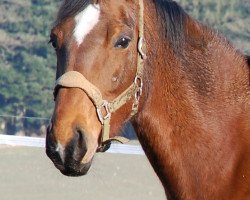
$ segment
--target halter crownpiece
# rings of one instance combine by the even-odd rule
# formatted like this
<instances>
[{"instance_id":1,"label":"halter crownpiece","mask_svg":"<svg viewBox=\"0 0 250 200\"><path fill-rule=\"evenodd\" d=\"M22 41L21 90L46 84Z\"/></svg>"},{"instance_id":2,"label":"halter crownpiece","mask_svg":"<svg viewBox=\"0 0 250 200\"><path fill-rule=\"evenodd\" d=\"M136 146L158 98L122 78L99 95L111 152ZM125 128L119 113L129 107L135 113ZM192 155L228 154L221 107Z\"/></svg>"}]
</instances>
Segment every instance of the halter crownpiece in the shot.
<instances>
[{"instance_id":1,"label":"halter crownpiece","mask_svg":"<svg viewBox=\"0 0 250 200\"><path fill-rule=\"evenodd\" d=\"M56 80L55 87L56 92L60 87L73 88L78 88L84 91L92 101L96 108L97 115L99 120L102 125L102 135L101 148L105 148L105 144L109 143L111 141L115 140L119 142L124 143L128 142L128 139L118 136L111 138L109 136L111 115L130 100L134 97L134 102L132 108L131 117L137 113L139 104L140 97L142 94L143 81L142 77L143 73L143 60L146 59L146 55L143 51L144 31L144 24L143 17L144 9L143 0L139 0L139 5L140 9L139 14L139 39L137 49L138 53L137 60L137 70L134 81L127 89L112 101L108 102L107 100L104 100L100 91L96 86L91 83L80 73L76 71L69 71L64 74Z\"/></svg>"}]
</instances>

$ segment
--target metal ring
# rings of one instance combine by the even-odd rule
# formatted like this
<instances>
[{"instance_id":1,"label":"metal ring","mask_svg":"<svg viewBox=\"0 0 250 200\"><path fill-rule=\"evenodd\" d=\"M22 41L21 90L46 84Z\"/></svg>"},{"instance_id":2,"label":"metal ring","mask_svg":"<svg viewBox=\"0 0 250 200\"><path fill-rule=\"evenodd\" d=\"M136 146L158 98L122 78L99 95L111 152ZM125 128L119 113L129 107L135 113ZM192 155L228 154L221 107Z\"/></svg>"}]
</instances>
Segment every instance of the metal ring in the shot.
<instances>
[{"instance_id":1,"label":"metal ring","mask_svg":"<svg viewBox=\"0 0 250 200\"><path fill-rule=\"evenodd\" d=\"M104 120L105 120L111 117L111 113L108 106L109 105L108 101L104 100L103 100L102 104L98 107L96 109L99 120L101 123L102 124L104 124ZM102 113L102 109L103 107L106 113L106 114L104 117Z\"/></svg>"},{"instance_id":2,"label":"metal ring","mask_svg":"<svg viewBox=\"0 0 250 200\"><path fill-rule=\"evenodd\" d=\"M136 85L140 88L142 89L143 85L142 78L138 75L136 75L134 81L135 85Z\"/></svg>"}]
</instances>

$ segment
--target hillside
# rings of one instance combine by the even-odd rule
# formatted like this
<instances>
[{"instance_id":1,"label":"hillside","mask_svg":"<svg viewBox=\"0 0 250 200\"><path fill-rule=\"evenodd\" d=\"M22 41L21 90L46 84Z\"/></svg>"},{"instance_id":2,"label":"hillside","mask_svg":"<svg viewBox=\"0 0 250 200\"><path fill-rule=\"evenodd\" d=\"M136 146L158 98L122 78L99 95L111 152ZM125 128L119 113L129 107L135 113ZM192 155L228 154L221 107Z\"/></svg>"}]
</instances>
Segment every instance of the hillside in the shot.
<instances>
[{"instance_id":1,"label":"hillside","mask_svg":"<svg viewBox=\"0 0 250 200\"><path fill-rule=\"evenodd\" d=\"M57 0L52 1L48 0L2 0L0 3L0 96L0 133L16 134L17 132L29 135L33 134L40 135L44 133L44 124L48 124L48 118L51 116L53 104L52 90L54 79L56 62L54 53L48 44L50 30L59 5L61 1ZM216 1L212 0L179 0L180 4L184 6L185 10L195 18L216 28L232 41L238 49L245 53L250 54L250 0L220 0ZM31 118L23 118L26 117L37 117L43 119Z\"/></svg>"},{"instance_id":2,"label":"hillside","mask_svg":"<svg viewBox=\"0 0 250 200\"><path fill-rule=\"evenodd\" d=\"M223 34L234 44L236 48L240 49L244 53L250 55L250 25L249 27L250 21L250 0L191 0L177 0L185 9L185 10L195 18L204 23L209 25Z\"/></svg>"},{"instance_id":3,"label":"hillside","mask_svg":"<svg viewBox=\"0 0 250 200\"><path fill-rule=\"evenodd\" d=\"M23 116L48 118L51 114L53 105L52 91L56 62L54 53L48 44L51 25L55 17L60 0L54 1L45 0L41 1L35 0L24 0L20 1L14 0L5 0L0 5L0 82L1 86L0 91L0 115L5 115L18 116L18 118L7 116L0 118L0 124L3 132L10 134L14 134L21 130L25 130L27 135L35 132L39 134L39 130L42 125L47 123L47 120L23 118Z\"/></svg>"}]
</instances>

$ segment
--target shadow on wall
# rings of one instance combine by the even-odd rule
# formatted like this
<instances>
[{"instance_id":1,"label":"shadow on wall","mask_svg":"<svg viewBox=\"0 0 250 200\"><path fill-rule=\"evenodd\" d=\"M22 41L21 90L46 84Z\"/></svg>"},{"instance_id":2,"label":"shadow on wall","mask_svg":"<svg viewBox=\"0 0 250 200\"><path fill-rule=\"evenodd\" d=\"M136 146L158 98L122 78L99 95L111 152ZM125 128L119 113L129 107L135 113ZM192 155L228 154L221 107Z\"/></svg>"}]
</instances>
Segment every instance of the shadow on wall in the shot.
<instances>
[{"instance_id":1,"label":"shadow on wall","mask_svg":"<svg viewBox=\"0 0 250 200\"><path fill-rule=\"evenodd\" d=\"M129 122L127 122L123 127L121 131L121 136L125 137L131 140L137 140L136 132L135 131L131 123Z\"/></svg>"}]
</instances>

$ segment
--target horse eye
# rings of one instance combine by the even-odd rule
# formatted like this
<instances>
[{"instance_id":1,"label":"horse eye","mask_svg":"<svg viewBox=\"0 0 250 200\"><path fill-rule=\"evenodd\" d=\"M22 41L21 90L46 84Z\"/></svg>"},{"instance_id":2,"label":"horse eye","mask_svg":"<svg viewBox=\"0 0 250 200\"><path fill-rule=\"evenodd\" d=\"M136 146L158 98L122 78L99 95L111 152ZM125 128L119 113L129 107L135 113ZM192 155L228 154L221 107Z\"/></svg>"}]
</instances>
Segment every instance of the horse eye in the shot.
<instances>
[{"instance_id":1,"label":"horse eye","mask_svg":"<svg viewBox=\"0 0 250 200\"><path fill-rule=\"evenodd\" d=\"M131 39L127 37L123 37L121 38L116 42L115 47L118 48L125 48L123 49L127 48L131 40Z\"/></svg>"},{"instance_id":2,"label":"horse eye","mask_svg":"<svg viewBox=\"0 0 250 200\"><path fill-rule=\"evenodd\" d=\"M58 45L57 46L57 41L53 39L50 39L49 43L51 44L54 49L57 49Z\"/></svg>"}]
</instances>

